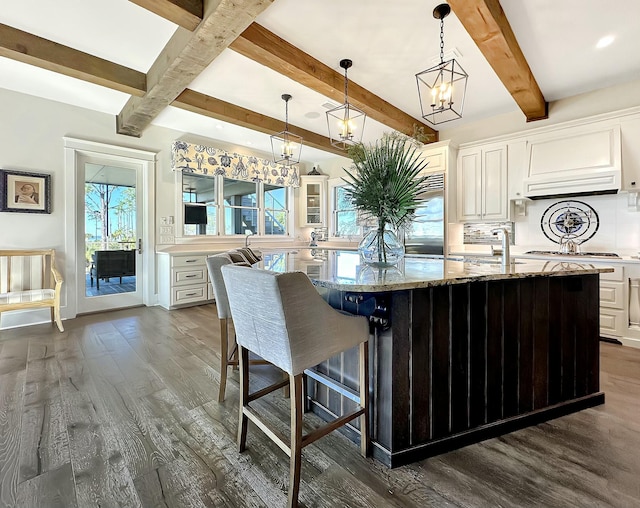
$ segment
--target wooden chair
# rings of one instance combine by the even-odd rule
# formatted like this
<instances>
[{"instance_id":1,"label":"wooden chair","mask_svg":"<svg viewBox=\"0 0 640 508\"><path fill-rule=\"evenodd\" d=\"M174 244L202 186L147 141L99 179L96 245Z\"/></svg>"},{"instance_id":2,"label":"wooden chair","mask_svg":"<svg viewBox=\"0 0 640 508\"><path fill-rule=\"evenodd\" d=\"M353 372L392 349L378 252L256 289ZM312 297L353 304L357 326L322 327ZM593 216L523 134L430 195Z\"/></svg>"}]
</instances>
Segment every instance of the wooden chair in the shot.
<instances>
[{"instance_id":1,"label":"wooden chair","mask_svg":"<svg viewBox=\"0 0 640 508\"><path fill-rule=\"evenodd\" d=\"M63 278L55 266L55 249L46 250L0 250L0 313L15 310L45 307L49 307L51 311L51 321L56 324L60 332L64 331L60 314L60 300Z\"/></svg>"},{"instance_id":2,"label":"wooden chair","mask_svg":"<svg viewBox=\"0 0 640 508\"><path fill-rule=\"evenodd\" d=\"M229 265L223 265L221 269L235 326L240 360L240 394L238 440L239 453L245 450L248 420L252 421L290 457L290 473L288 499L288 507L297 507L300 478L302 448L355 418L360 417L362 456L368 456L370 449L368 410L369 390L368 357L369 326L366 317L346 314L334 309L324 301L307 276L301 272L278 273ZM359 393L352 396L359 405L358 409L343 415L306 435L302 435L303 403L303 377L306 370L340 353L359 345ZM267 422L250 406L251 402L288 384L291 388L291 433L289 441ZM272 385L250 394L248 357L250 350L289 374L289 379ZM333 389L339 389L339 382L313 375L315 380Z\"/></svg>"},{"instance_id":3,"label":"wooden chair","mask_svg":"<svg viewBox=\"0 0 640 508\"><path fill-rule=\"evenodd\" d=\"M225 398L226 383L229 366L238 366L238 362L235 336L231 338L231 346L229 343L229 325L231 320L231 316L226 289L221 272L221 267L230 264L236 264L250 267L250 264L241 256L233 251L228 252L208 257L206 261L210 280L213 289L220 328L220 379L218 401L223 402ZM259 364L265 364L269 362L262 360L252 360L252 363Z\"/></svg>"}]
</instances>

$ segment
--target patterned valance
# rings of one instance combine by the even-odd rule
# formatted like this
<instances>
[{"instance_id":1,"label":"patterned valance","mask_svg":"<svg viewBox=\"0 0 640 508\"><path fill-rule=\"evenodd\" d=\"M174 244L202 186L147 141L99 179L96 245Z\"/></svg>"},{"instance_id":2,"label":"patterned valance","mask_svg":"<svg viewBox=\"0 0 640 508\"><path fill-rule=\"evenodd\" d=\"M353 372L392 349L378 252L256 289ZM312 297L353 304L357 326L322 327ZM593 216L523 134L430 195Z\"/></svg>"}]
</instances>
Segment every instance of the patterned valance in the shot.
<instances>
[{"instance_id":1,"label":"patterned valance","mask_svg":"<svg viewBox=\"0 0 640 508\"><path fill-rule=\"evenodd\" d=\"M173 141L171 155L171 166L173 171L178 171L210 175L212 176L219 175L232 179L265 183L291 187L300 187L298 168L280 165L270 160L263 159L250 155L244 155L236 153L230 153L223 150L202 145L191 144L183 141Z\"/></svg>"}]
</instances>

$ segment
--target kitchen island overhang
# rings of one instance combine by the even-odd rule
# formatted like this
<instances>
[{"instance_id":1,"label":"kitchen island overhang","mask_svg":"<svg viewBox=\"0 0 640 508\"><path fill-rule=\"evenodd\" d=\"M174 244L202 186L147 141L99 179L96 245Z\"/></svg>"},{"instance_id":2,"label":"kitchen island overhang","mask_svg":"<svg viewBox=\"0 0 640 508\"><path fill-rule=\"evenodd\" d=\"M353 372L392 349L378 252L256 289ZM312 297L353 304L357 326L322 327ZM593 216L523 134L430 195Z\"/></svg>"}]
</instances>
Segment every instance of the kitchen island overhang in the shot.
<instances>
[{"instance_id":1,"label":"kitchen island overhang","mask_svg":"<svg viewBox=\"0 0 640 508\"><path fill-rule=\"evenodd\" d=\"M371 430L375 457L389 467L399 466L605 402L599 387L599 273L612 270L586 264L522 263L503 268L499 265L431 259L406 259L398 269L381 270L360 266L350 252L330 251L311 259L307 250L287 254L287 269L306 270L327 302L335 308L371 318L370 360ZM348 352L318 366L317 370L357 390L358 368L356 354ZM316 413L328 416L350 410L350 401L319 389L309 380L309 402Z\"/></svg>"}]
</instances>

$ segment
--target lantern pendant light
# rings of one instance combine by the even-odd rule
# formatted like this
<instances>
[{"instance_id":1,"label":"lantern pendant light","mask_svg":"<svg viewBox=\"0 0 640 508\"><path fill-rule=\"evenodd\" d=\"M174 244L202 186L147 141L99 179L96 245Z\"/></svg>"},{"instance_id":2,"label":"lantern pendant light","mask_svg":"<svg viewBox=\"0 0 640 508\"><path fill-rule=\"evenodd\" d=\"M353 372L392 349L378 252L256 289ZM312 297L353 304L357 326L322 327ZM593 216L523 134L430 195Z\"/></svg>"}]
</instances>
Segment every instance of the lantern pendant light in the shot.
<instances>
[{"instance_id":1,"label":"lantern pendant light","mask_svg":"<svg viewBox=\"0 0 640 508\"><path fill-rule=\"evenodd\" d=\"M303 138L289 131L288 120L288 103L293 97L289 94L284 94L280 97L285 101L285 130L271 136L272 152L275 163L290 166L299 163L302 143Z\"/></svg>"},{"instance_id":2,"label":"lantern pendant light","mask_svg":"<svg viewBox=\"0 0 640 508\"><path fill-rule=\"evenodd\" d=\"M417 85L423 119L435 125L441 123L461 118L464 104L468 75L455 59L444 61L444 18L449 15L451 10L449 5L445 3L437 6L433 12L433 17L440 20L440 63L426 70L416 74Z\"/></svg>"},{"instance_id":3,"label":"lantern pendant light","mask_svg":"<svg viewBox=\"0 0 640 508\"><path fill-rule=\"evenodd\" d=\"M345 150L349 146L360 142L362 137L366 118L366 114L362 110L348 103L348 84L347 69L352 66L352 61L348 59L344 59L339 62L340 67L344 69L345 82L344 87L344 103L326 112L329 134L332 146Z\"/></svg>"}]
</instances>

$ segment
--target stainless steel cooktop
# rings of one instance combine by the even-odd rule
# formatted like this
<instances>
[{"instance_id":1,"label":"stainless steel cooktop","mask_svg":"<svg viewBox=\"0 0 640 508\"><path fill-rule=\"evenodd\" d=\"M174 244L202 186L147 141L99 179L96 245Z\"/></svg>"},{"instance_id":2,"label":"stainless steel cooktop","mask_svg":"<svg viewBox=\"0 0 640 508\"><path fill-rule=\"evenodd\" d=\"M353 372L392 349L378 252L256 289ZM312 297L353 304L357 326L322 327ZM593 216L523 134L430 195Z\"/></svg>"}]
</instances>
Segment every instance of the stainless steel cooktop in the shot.
<instances>
[{"instance_id":1,"label":"stainless steel cooktop","mask_svg":"<svg viewBox=\"0 0 640 508\"><path fill-rule=\"evenodd\" d=\"M620 258L619 254L607 252L592 252L568 253L564 253L556 251L549 251L535 250L525 252L525 254L540 255L568 256L575 257L601 257Z\"/></svg>"}]
</instances>

